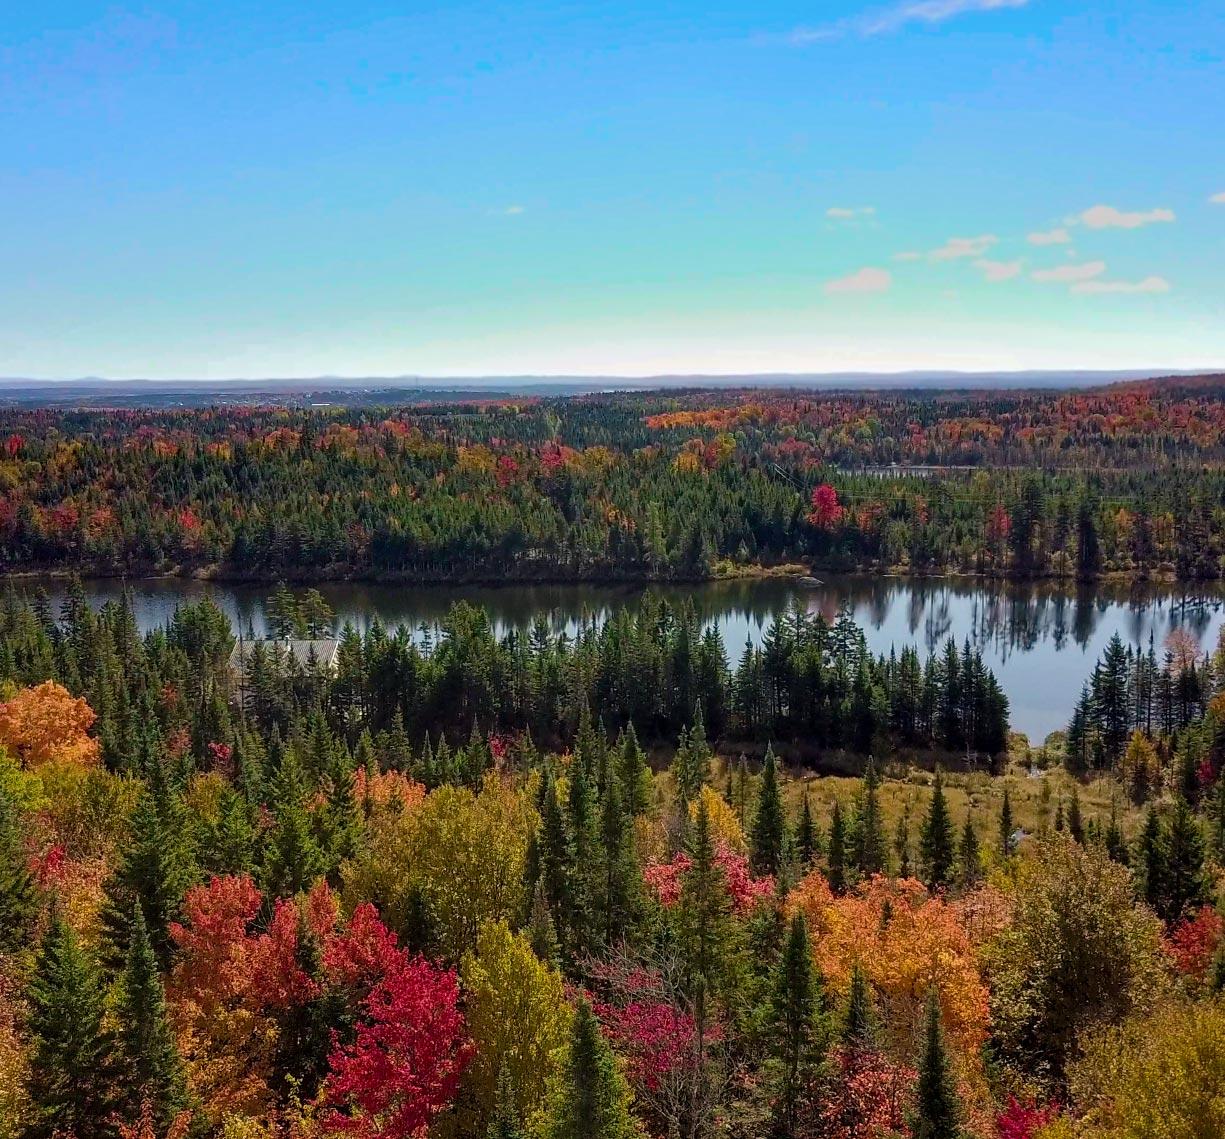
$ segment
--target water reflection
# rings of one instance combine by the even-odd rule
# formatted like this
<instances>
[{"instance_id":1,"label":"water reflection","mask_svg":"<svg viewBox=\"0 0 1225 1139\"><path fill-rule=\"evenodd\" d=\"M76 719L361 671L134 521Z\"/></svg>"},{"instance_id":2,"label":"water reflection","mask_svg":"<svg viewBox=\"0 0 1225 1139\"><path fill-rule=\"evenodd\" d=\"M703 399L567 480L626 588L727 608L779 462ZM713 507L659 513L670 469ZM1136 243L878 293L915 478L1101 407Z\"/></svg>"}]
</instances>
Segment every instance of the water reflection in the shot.
<instances>
[{"instance_id":1,"label":"water reflection","mask_svg":"<svg viewBox=\"0 0 1225 1139\"><path fill-rule=\"evenodd\" d=\"M924 653L938 650L949 636L975 645L996 672L1011 700L1013 726L1037 739L1065 725L1077 694L1107 642L1116 631L1128 643L1147 649L1150 638L1159 648L1172 628L1180 625L1195 635L1204 649L1216 644L1225 611L1225 590L1212 587L1129 586L1064 587L1051 583L999 585L967 579L903 580L896 577L830 577L814 587L787 580L748 580L652 587L674 605L691 604L703 625L718 627L733 663L748 640L758 644L773 618L795 605L833 620L845 605L864 628L874 652L916 644ZM460 598L487 608L497 630L526 629L542 615L554 632L575 632L642 597L640 587L586 585L429 588L358 583L334 583L319 587L342 623L347 620L364 629L377 617L390 627L402 627L434 638L450 606ZM179 601L211 596L240 628L259 636L265 632L264 603L269 587L168 579L131 581L138 622L146 629L166 622ZM86 592L95 605L118 596L123 586L119 580L87 581ZM64 582L18 582L18 589L46 588L57 607L64 595Z\"/></svg>"}]
</instances>

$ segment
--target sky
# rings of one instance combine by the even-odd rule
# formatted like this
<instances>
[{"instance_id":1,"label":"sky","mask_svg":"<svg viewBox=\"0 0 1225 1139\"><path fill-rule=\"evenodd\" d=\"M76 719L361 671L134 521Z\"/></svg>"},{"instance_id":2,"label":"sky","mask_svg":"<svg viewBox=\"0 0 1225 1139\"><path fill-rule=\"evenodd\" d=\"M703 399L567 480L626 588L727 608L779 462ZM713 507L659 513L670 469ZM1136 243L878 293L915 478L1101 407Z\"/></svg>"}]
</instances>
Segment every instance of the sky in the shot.
<instances>
[{"instance_id":1,"label":"sky","mask_svg":"<svg viewBox=\"0 0 1225 1139\"><path fill-rule=\"evenodd\" d=\"M1144 0L904 0L894 3L674 0L540 3L237 1L121 3L0 4L0 376L206 378L341 375L621 375L919 369L1222 368L1225 354L1225 4Z\"/></svg>"}]
</instances>

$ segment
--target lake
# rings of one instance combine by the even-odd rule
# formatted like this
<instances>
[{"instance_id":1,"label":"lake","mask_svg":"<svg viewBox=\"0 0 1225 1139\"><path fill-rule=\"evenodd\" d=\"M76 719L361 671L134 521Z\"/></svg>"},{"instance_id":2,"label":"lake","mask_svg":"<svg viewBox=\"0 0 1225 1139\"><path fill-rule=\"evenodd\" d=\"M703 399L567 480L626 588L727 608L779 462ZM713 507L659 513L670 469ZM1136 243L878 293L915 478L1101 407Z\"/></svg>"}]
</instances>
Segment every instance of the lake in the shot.
<instances>
[{"instance_id":1,"label":"lake","mask_svg":"<svg viewBox=\"0 0 1225 1139\"><path fill-rule=\"evenodd\" d=\"M824 577L817 587L782 579L726 581L650 588L675 603L690 601L705 623L719 627L733 665L748 640L759 641L770 621L796 602L831 619L847 604L877 653L915 643L924 653L940 647L951 634L959 644L969 637L999 678L1010 700L1012 726L1037 743L1052 731L1065 727L1075 699L1110 637L1117 632L1127 643L1147 648L1151 636L1159 650L1172 627L1186 627L1206 650L1215 646L1225 618L1225 588L1206 586L1099 586L1077 589L1050 583L1004 585L967 579L912 580L875 576ZM338 628L346 619L363 629L376 614L387 626L436 627L454 601L462 599L487 608L497 628L526 627L543 612L555 631L575 629L639 598L644 590L633 586L560 585L488 587L422 587L334 582L319 587L337 614ZM243 629L264 633L263 603L270 587L174 579L129 581L140 625L146 629L166 622L179 602L209 596ZM94 605L119 596L124 585L117 578L86 581L85 589ZM64 581L25 579L18 589L45 588L57 606L64 593Z\"/></svg>"}]
</instances>

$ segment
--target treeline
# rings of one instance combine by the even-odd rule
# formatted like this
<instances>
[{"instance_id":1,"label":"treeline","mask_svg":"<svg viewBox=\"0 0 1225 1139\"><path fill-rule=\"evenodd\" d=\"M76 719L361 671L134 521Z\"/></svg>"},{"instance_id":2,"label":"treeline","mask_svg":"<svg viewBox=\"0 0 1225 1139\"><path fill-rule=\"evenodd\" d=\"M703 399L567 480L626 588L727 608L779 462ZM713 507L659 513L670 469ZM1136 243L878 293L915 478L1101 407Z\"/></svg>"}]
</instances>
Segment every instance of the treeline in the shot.
<instances>
[{"instance_id":1,"label":"treeline","mask_svg":"<svg viewBox=\"0 0 1225 1139\"><path fill-rule=\"evenodd\" d=\"M0 569L70 568L104 573L205 570L260 578L354 576L432 580L697 580L742 564L805 561L838 568L898 567L920 573L959 572L1091 580L1104 574L1216 579L1225 557L1225 497L1220 390L937 394L647 393L390 409L229 409L133 412L0 410Z\"/></svg>"},{"instance_id":2,"label":"treeline","mask_svg":"<svg viewBox=\"0 0 1225 1139\"><path fill-rule=\"evenodd\" d=\"M798 607L770 624L760 646L747 645L733 670L717 629L703 630L691 605L675 610L654 594L575 634L553 634L542 617L529 632L495 635L487 611L459 602L441 624L436 640L374 622L363 635L348 625L340 632L334 662L299 660L260 642L239 647L227 619L210 601L181 607L166 627L140 638L126 598L94 612L77 584L57 616L43 599L28 603L9 590L0 606L0 669L28 685L51 679L86 697L98 715L104 757L117 771L134 767L137 737L153 723L168 723L167 700L200 706L193 753L204 760L204 738L223 739L232 726L234 701L262 732L287 732L297 717L318 708L350 748L364 730L381 739L393 733L416 751L460 745L472 734L528 735L546 745L574 740L585 709L613 734L629 726L643 739L674 741L698 719L711 737L762 744L771 740L793 744L814 761L826 749L885 754L898 747L933 750L990 763L1006 749L1008 701L978 652L952 643L923 662L912 647L886 657L871 654L862 631L846 613L831 623ZM286 632L324 631L318 596L309 591L298 609L287 590L277 590L275 611Z\"/></svg>"}]
</instances>

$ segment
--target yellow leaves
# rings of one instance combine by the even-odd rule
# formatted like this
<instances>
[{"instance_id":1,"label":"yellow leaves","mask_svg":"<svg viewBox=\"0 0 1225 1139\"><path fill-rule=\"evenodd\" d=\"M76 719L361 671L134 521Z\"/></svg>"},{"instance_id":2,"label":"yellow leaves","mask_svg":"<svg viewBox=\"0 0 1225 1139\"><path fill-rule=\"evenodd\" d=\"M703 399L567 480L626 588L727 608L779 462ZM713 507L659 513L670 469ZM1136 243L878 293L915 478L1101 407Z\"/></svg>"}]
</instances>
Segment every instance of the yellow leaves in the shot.
<instances>
[{"instance_id":1,"label":"yellow leaves","mask_svg":"<svg viewBox=\"0 0 1225 1139\"><path fill-rule=\"evenodd\" d=\"M689 818L691 823L696 821L700 803L704 803L708 813L713 838L717 844L722 844L739 853L744 853L747 848L744 833L736 813L720 792L708 785L704 785L697 799L689 803L688 808Z\"/></svg>"},{"instance_id":2,"label":"yellow leaves","mask_svg":"<svg viewBox=\"0 0 1225 1139\"><path fill-rule=\"evenodd\" d=\"M75 698L61 685L53 681L47 681L37 686L21 690L11 699L0 705L0 743L18 756L27 767L34 767L55 760L89 766L96 764L99 758L99 743L86 734L97 717L84 698Z\"/></svg>"},{"instance_id":3,"label":"yellow leaves","mask_svg":"<svg viewBox=\"0 0 1225 1139\"><path fill-rule=\"evenodd\" d=\"M544 1099L549 1080L557 1069L570 1032L571 1014L560 975L536 957L525 937L511 933L504 920L481 926L475 952L464 957L461 973L466 993L465 1008L468 1030L478 1049L463 1081L473 1103L459 1129L460 1134L482 1134L494 1105L500 1069L507 1068L521 1117L527 1117Z\"/></svg>"},{"instance_id":4,"label":"yellow leaves","mask_svg":"<svg viewBox=\"0 0 1225 1139\"><path fill-rule=\"evenodd\" d=\"M679 474L690 475L700 473L702 469L702 464L699 455L690 450L684 450L677 454L673 462L673 468Z\"/></svg>"},{"instance_id":5,"label":"yellow leaves","mask_svg":"<svg viewBox=\"0 0 1225 1139\"><path fill-rule=\"evenodd\" d=\"M457 465L458 472L491 476L496 468L496 458L490 449L482 444L470 446L460 446L458 450Z\"/></svg>"}]
</instances>

